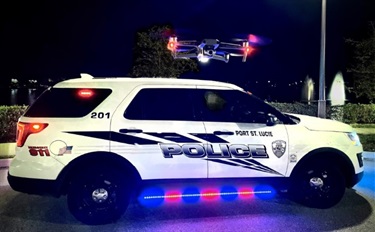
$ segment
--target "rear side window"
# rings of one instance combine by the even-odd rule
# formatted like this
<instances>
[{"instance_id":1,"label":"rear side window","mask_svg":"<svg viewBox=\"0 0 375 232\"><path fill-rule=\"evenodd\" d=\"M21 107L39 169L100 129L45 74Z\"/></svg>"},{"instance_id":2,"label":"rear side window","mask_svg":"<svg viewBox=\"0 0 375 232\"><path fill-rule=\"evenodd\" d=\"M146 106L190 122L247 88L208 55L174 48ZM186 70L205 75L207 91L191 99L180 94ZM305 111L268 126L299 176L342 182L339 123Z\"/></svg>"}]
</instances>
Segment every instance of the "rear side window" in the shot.
<instances>
[{"instance_id":1,"label":"rear side window","mask_svg":"<svg viewBox=\"0 0 375 232\"><path fill-rule=\"evenodd\" d=\"M24 116L29 117L62 117L66 118L73 117L82 117L86 115L96 108L96 107L108 97L112 91L111 89L95 89L63 88L52 88L45 90L41 95L31 106L26 112Z\"/></svg>"},{"instance_id":2,"label":"rear side window","mask_svg":"<svg viewBox=\"0 0 375 232\"><path fill-rule=\"evenodd\" d=\"M139 120L165 120L190 121L194 121L195 119L192 96L192 89L183 89L161 88L155 89L149 88L151 89L143 89L137 94L128 107L124 113L124 117L128 119Z\"/></svg>"}]
</instances>

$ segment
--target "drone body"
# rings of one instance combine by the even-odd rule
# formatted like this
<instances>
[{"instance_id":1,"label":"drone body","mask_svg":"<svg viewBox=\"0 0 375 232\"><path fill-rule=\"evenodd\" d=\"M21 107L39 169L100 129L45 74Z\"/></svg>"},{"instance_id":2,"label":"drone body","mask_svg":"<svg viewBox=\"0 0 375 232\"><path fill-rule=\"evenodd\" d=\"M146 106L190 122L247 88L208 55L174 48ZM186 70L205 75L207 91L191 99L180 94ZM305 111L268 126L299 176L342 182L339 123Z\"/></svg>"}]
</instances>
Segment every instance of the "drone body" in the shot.
<instances>
[{"instance_id":1,"label":"drone body","mask_svg":"<svg viewBox=\"0 0 375 232\"><path fill-rule=\"evenodd\" d=\"M241 40L241 43L231 43L221 42L216 39L204 39L199 44L196 40L184 41L177 41L177 37L169 37L169 41L167 47L171 52L173 57L176 59L183 59L196 58L202 62L206 62L211 59L223 61L228 63L231 56L238 56L242 57L242 61L245 62L248 55L251 54L255 47L251 47L248 40Z\"/></svg>"}]
</instances>

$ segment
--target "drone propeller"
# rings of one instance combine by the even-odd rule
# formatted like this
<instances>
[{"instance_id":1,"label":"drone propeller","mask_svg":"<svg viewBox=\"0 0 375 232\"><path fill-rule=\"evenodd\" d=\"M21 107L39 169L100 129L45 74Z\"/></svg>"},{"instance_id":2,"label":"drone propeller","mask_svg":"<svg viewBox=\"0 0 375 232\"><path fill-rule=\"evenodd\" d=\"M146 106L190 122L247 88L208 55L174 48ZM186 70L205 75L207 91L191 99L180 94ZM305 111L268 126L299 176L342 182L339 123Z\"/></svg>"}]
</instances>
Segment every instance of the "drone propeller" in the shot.
<instances>
[{"instance_id":1,"label":"drone propeller","mask_svg":"<svg viewBox=\"0 0 375 232\"><path fill-rule=\"evenodd\" d=\"M247 39L241 38L234 38L233 41L241 42L245 42L247 41L252 46L262 46L270 44L272 41L272 40L266 37L262 36L254 35L255 34L250 34L246 36L242 36L240 37L244 37Z\"/></svg>"},{"instance_id":2,"label":"drone propeller","mask_svg":"<svg viewBox=\"0 0 375 232\"><path fill-rule=\"evenodd\" d=\"M224 42L220 42L220 46L221 44L220 48L225 49L235 49L237 50L242 48L243 47L239 44L230 43Z\"/></svg>"},{"instance_id":3,"label":"drone propeller","mask_svg":"<svg viewBox=\"0 0 375 232\"><path fill-rule=\"evenodd\" d=\"M191 49L193 48L182 48L178 47L177 49L176 47L176 52L190 52L194 50L195 50L195 48Z\"/></svg>"},{"instance_id":4,"label":"drone propeller","mask_svg":"<svg viewBox=\"0 0 375 232\"><path fill-rule=\"evenodd\" d=\"M183 41L178 41L178 45L180 46L184 46L189 47L187 46L193 47L197 46L197 41L195 40L181 40Z\"/></svg>"}]
</instances>

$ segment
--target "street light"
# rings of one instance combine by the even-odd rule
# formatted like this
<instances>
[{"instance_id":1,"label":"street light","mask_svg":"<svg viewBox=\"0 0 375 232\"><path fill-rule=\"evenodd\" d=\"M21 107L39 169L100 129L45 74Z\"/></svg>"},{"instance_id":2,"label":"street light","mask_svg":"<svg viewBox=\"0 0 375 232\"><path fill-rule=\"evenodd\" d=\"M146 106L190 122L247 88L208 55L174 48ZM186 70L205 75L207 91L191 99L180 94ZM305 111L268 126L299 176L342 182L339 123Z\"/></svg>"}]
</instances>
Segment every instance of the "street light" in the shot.
<instances>
[{"instance_id":1,"label":"street light","mask_svg":"<svg viewBox=\"0 0 375 232\"><path fill-rule=\"evenodd\" d=\"M321 24L321 46L320 61L320 65L319 86L319 90L318 111L318 117L322 118L326 118L326 107L325 86L325 54L326 34L326 0L322 0Z\"/></svg>"}]
</instances>

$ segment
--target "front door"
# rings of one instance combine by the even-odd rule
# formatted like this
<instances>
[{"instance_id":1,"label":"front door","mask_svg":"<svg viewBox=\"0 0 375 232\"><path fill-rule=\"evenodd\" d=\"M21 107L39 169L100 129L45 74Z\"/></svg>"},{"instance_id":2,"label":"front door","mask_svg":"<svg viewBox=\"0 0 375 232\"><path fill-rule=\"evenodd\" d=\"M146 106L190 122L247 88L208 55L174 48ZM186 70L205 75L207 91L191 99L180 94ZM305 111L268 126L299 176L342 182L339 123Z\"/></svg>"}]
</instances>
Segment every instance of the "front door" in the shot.
<instances>
[{"instance_id":1,"label":"front door","mask_svg":"<svg viewBox=\"0 0 375 232\"><path fill-rule=\"evenodd\" d=\"M285 175L287 169L288 159L288 137L286 129L282 122L276 120L275 109L250 94L237 90L218 90L202 89L200 94L202 99L201 111L202 119L204 122L207 138L212 138L206 145L209 178L232 177L280 177Z\"/></svg>"}]
</instances>

